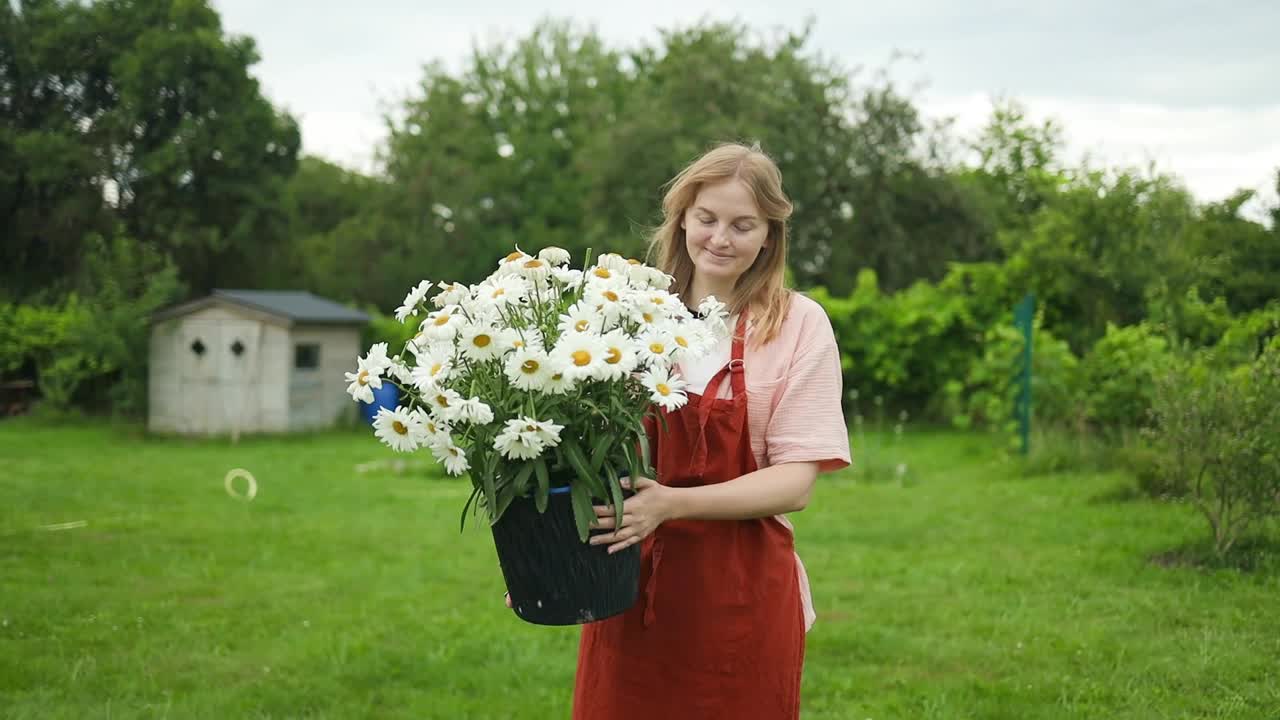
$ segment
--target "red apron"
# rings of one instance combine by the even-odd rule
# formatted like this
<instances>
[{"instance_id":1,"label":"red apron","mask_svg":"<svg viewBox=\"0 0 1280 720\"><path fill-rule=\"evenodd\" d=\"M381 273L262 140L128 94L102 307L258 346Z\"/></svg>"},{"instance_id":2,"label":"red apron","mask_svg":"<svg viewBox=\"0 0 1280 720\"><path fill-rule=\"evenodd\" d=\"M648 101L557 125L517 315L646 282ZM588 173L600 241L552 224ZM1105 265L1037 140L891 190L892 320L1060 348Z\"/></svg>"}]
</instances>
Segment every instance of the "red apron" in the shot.
<instances>
[{"instance_id":1,"label":"red apron","mask_svg":"<svg viewBox=\"0 0 1280 720\"><path fill-rule=\"evenodd\" d=\"M582 626L573 704L573 720L709 720L717 718L779 720L798 718L805 629L791 532L771 518L732 521L686 520L665 522L642 543L641 596L627 613ZM743 359L744 313L739 320L729 364L712 377L702 395L690 394L688 403L674 412L664 412L667 430L653 430L658 481L669 486L688 487L729 481L758 469L751 449ZM715 397L726 376L731 378L732 399Z\"/></svg>"}]
</instances>

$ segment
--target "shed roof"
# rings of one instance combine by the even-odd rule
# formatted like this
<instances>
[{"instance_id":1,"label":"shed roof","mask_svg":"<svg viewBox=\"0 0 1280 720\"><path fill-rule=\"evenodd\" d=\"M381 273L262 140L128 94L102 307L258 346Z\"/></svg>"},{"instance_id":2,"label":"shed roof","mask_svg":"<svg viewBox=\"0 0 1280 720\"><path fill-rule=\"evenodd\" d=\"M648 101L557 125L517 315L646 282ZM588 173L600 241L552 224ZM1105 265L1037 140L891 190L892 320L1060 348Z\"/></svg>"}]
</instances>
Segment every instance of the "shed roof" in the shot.
<instances>
[{"instance_id":1,"label":"shed roof","mask_svg":"<svg viewBox=\"0 0 1280 720\"><path fill-rule=\"evenodd\" d=\"M157 312L152 319L156 321L179 316L198 310L220 301L232 303L280 317L295 323L362 324L369 322L370 318L367 314L305 291L254 290L232 289L214 289L211 296Z\"/></svg>"}]
</instances>

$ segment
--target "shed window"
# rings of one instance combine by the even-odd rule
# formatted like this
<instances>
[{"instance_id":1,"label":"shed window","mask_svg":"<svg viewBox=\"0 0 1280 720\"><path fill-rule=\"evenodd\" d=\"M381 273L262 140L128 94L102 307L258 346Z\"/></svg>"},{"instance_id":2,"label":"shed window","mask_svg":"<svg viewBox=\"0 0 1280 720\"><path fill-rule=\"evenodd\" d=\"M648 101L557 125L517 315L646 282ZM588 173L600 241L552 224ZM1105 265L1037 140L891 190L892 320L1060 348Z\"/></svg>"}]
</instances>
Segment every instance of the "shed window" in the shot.
<instances>
[{"instance_id":1,"label":"shed window","mask_svg":"<svg viewBox=\"0 0 1280 720\"><path fill-rule=\"evenodd\" d=\"M320 360L320 344L297 344L295 347L295 360L294 367L297 369L314 369L319 368Z\"/></svg>"}]
</instances>

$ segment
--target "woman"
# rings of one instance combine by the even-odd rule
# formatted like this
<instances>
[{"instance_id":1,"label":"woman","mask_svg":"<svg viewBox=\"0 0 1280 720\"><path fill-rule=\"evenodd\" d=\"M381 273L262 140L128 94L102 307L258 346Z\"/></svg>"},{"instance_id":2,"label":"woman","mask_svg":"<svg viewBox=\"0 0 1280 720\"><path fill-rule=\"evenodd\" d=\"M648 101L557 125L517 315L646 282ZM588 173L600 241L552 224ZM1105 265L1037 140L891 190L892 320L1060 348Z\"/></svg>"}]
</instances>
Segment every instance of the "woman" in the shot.
<instances>
[{"instance_id":1,"label":"woman","mask_svg":"<svg viewBox=\"0 0 1280 720\"><path fill-rule=\"evenodd\" d=\"M805 573L794 550L791 526L781 515L805 508L818 474L849 465L849 442L841 411L841 370L835 338L828 319L818 303L784 288L787 226L792 206L782 191L780 170L759 148L726 143L700 157L673 180L663 202L664 221L651 239L658 266L675 279L673 290L692 308L710 294L728 305L733 332L709 358L679 367L688 384L689 402L651 428L658 481L638 478L618 528L608 507L597 507L598 526L612 531L592 538L611 552L642 542L641 597L627 613L583 626L572 715L577 720L751 718L798 718L805 634L814 621Z\"/></svg>"}]
</instances>

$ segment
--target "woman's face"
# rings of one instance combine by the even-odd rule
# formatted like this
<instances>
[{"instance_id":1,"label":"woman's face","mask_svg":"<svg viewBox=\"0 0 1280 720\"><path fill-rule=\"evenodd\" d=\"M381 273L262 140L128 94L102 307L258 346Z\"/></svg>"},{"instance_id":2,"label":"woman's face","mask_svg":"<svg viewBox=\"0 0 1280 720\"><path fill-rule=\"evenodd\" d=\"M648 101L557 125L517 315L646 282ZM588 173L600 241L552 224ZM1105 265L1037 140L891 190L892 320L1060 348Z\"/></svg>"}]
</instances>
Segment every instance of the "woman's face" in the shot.
<instances>
[{"instance_id":1,"label":"woman's face","mask_svg":"<svg viewBox=\"0 0 1280 720\"><path fill-rule=\"evenodd\" d=\"M704 186L696 196L691 207L685 211L681 224L686 233L686 248L697 274L716 283L733 283L750 268L765 245L768 232L768 221L757 207L750 189L740 180L732 179L717 184Z\"/></svg>"}]
</instances>

